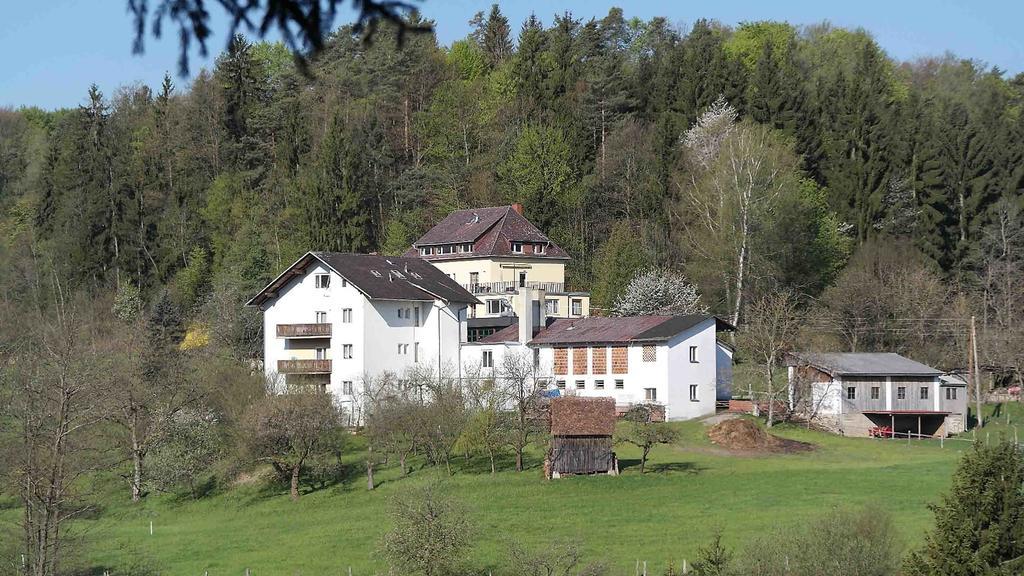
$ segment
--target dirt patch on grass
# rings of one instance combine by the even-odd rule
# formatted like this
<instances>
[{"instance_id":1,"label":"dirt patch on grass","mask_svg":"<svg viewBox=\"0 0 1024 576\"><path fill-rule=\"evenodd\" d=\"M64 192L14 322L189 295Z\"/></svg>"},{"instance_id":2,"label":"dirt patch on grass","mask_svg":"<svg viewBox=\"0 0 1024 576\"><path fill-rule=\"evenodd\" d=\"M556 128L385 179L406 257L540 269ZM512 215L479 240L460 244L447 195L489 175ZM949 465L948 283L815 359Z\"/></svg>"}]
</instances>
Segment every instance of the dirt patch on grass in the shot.
<instances>
[{"instance_id":1,"label":"dirt patch on grass","mask_svg":"<svg viewBox=\"0 0 1024 576\"><path fill-rule=\"evenodd\" d=\"M750 453L795 453L811 451L815 448L813 444L782 438L768 433L754 421L744 418L737 418L721 422L711 427L708 431L708 436L714 444L732 451Z\"/></svg>"}]
</instances>

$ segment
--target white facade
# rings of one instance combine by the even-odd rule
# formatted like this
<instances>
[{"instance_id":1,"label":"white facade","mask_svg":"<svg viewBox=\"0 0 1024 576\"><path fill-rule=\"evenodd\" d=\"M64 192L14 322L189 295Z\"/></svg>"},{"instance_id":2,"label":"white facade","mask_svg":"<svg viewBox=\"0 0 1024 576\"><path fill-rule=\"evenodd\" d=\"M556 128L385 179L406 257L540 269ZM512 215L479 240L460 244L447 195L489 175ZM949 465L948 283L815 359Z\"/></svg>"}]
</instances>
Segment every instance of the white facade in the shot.
<instances>
[{"instance_id":1,"label":"white facade","mask_svg":"<svg viewBox=\"0 0 1024 576\"><path fill-rule=\"evenodd\" d=\"M284 385L290 377L325 385L341 403L353 403L367 377L375 377L386 371L398 374L413 366L428 366L433 370L456 370L460 363L460 343L464 338L467 305L436 300L399 300L371 299L333 270L318 262L290 281L262 306L264 313L264 355L266 376L274 382ZM278 336L278 327L298 324L329 325L330 336ZM329 372L324 373L322 363L306 372L304 367L281 367L281 360L330 360ZM318 285L317 275L328 275L330 279L325 288Z\"/></svg>"},{"instance_id":2,"label":"white facade","mask_svg":"<svg viewBox=\"0 0 1024 576\"><path fill-rule=\"evenodd\" d=\"M688 419L714 414L720 373L715 318L709 318L665 341L657 342L631 342L582 345L524 344L517 342L463 344L464 374L475 374L479 371L481 377L500 376L503 357L508 354L523 354L534 362L537 377L545 382L548 388L560 388L564 394L594 397L612 397L621 408L637 403L654 402L665 406L667 418L673 420ZM613 348L626 348L627 369L617 371L613 365ZM555 356L560 348L566 350L565 370L556 370ZM576 372L573 359L576 353L586 354L586 368ZM594 366L595 352L604 348L604 367ZM487 353L490 367L483 366Z\"/></svg>"}]
</instances>

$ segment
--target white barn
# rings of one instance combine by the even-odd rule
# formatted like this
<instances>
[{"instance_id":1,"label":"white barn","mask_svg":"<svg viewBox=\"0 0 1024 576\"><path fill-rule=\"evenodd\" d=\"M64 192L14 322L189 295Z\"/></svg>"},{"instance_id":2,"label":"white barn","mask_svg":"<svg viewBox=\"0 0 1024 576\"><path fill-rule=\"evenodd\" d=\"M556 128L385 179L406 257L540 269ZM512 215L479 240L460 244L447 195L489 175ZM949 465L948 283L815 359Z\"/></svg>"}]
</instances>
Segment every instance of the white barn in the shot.
<instances>
[{"instance_id":1,"label":"white barn","mask_svg":"<svg viewBox=\"0 0 1024 576\"><path fill-rule=\"evenodd\" d=\"M533 318L519 317L513 325L478 341L463 345L464 373L500 377L504 358L508 354L526 355L533 363L536 377L565 394L593 397L612 397L621 411L635 403L650 402L664 405L667 419L688 419L714 414L721 387L728 387L731 379L731 354L726 354L717 339L718 332L733 330L728 324L710 315L620 317L596 317L565 319L547 319L541 324L535 301ZM519 298L530 299L529 291L520 290ZM728 361L730 366L719 366Z\"/></svg>"}]
</instances>

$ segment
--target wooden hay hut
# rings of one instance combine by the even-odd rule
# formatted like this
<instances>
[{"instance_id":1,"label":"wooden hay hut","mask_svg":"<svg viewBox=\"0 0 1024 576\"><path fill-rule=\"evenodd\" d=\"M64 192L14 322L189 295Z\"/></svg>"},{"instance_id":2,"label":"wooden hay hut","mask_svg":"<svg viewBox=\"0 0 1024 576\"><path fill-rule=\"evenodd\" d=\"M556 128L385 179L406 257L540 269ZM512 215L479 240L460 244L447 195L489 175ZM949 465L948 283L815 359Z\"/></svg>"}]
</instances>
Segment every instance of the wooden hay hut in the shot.
<instances>
[{"instance_id":1,"label":"wooden hay hut","mask_svg":"<svg viewBox=\"0 0 1024 576\"><path fill-rule=\"evenodd\" d=\"M616 406L613 398L560 397L552 400L550 406L550 430L552 437L546 468L549 477L557 478L566 474L589 474L600 473L617 474L617 462L613 449L613 436L616 420Z\"/></svg>"}]
</instances>

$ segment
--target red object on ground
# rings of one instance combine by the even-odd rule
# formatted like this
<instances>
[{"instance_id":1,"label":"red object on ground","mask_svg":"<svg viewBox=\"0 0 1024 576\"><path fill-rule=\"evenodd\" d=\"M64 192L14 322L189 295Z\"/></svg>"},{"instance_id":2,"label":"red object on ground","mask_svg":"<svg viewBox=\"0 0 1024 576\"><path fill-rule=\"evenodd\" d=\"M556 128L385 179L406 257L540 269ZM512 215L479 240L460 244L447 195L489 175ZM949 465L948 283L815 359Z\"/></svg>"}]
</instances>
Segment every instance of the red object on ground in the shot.
<instances>
[{"instance_id":1,"label":"red object on ground","mask_svg":"<svg viewBox=\"0 0 1024 576\"><path fill-rule=\"evenodd\" d=\"M884 437L890 438L894 437L893 429L889 426L877 426L869 429L869 436L873 437L886 438Z\"/></svg>"}]
</instances>

